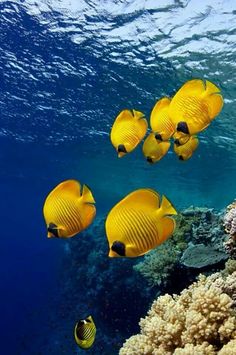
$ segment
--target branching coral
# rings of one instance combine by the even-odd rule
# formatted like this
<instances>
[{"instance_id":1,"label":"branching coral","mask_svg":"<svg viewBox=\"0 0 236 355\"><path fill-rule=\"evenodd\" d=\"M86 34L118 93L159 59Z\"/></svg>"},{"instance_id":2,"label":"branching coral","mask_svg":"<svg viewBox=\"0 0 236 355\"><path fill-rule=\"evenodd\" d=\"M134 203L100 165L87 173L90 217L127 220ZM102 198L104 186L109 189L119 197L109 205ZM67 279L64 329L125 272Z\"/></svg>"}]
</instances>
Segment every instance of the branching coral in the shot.
<instances>
[{"instance_id":1,"label":"branching coral","mask_svg":"<svg viewBox=\"0 0 236 355\"><path fill-rule=\"evenodd\" d=\"M229 234L229 238L225 243L225 247L226 251L230 254L231 257L235 259L236 257L236 201L235 201L227 207L227 209L226 213L224 217L224 223L225 231Z\"/></svg>"},{"instance_id":2,"label":"branching coral","mask_svg":"<svg viewBox=\"0 0 236 355\"><path fill-rule=\"evenodd\" d=\"M120 355L169 355L173 354L194 355L192 354L201 355L217 354L220 349L224 355L224 346L232 340L236 339L236 316L233 297L236 289L236 271L229 275L217 273L207 277L201 276L198 281L194 283L180 294L171 296L167 294L158 298L153 304L147 316L140 320L141 334L136 335L127 340L120 351ZM236 346L234 341L229 347ZM234 353L236 353L236 347L234 347Z\"/></svg>"}]
</instances>

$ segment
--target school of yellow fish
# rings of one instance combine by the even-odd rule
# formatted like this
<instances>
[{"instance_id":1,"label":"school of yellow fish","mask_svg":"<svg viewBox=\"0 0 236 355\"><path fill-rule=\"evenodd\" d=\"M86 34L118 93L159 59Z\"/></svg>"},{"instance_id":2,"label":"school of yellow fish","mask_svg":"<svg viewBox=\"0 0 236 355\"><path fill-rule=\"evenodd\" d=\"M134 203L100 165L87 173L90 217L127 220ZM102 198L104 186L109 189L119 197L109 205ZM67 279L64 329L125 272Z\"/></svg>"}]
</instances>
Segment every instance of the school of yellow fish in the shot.
<instances>
[{"instance_id":1,"label":"school of yellow fish","mask_svg":"<svg viewBox=\"0 0 236 355\"><path fill-rule=\"evenodd\" d=\"M165 97L158 100L151 112L150 121L151 132L143 143L143 153L149 163L156 163L166 155L171 145L170 139L174 139L173 148L179 159L184 161L190 159L199 144L197 134L207 128L211 122L220 112L223 106L223 99L219 89L212 82L195 79L187 82L179 89L172 99ZM108 244L108 254L109 258L120 257L137 257L143 255L164 242L175 232L175 220L172 216L178 213L166 196L161 196L154 190L146 188L136 190L127 195L111 209L106 218L105 227ZM79 233L91 225L96 215L95 201L92 192L86 184L82 186L78 180L68 180L61 183L52 190L46 198L43 209L44 218L47 226L47 238L69 238ZM119 158L133 151L144 138L148 129L148 124L144 114L139 111L125 109L117 116L111 130L110 138ZM96 327L92 317L88 317L76 323L74 331L74 338L80 348L87 349L94 344L96 333Z\"/></svg>"}]
</instances>

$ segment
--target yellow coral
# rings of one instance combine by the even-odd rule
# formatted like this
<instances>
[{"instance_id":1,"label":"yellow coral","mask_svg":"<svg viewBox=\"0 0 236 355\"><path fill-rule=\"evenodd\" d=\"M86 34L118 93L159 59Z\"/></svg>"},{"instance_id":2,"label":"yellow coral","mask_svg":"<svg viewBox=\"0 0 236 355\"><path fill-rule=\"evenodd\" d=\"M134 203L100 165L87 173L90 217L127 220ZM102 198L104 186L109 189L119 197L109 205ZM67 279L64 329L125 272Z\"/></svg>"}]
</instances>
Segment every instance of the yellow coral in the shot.
<instances>
[{"instance_id":1,"label":"yellow coral","mask_svg":"<svg viewBox=\"0 0 236 355\"><path fill-rule=\"evenodd\" d=\"M234 339L235 340L231 340L228 344L224 345L222 349L218 352L218 355L235 355L236 353L236 340Z\"/></svg>"},{"instance_id":2,"label":"yellow coral","mask_svg":"<svg viewBox=\"0 0 236 355\"><path fill-rule=\"evenodd\" d=\"M140 320L141 334L134 336L127 340L120 351L120 355L167 355L171 354L180 355L207 355L216 354L226 344L231 340L236 338L236 321L233 298L229 297L235 294L236 285L236 272L224 279L220 273L207 277L201 276L198 282L193 283L189 288L184 290L181 294L172 296L166 295L159 297L153 304L147 316ZM233 352L236 354L236 347Z\"/></svg>"},{"instance_id":3,"label":"yellow coral","mask_svg":"<svg viewBox=\"0 0 236 355\"><path fill-rule=\"evenodd\" d=\"M177 348L174 353L174 355L215 355L216 353L213 347L213 346L206 342L204 342L204 343L200 345L186 344L184 348Z\"/></svg>"}]
</instances>

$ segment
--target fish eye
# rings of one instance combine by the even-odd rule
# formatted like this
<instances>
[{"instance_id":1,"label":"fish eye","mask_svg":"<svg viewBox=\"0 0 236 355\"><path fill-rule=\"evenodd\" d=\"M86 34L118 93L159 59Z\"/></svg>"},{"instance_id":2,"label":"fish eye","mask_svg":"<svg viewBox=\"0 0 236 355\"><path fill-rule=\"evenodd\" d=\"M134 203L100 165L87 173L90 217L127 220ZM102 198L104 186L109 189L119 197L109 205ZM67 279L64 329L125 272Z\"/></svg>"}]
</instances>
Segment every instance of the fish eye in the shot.
<instances>
[{"instance_id":1,"label":"fish eye","mask_svg":"<svg viewBox=\"0 0 236 355\"><path fill-rule=\"evenodd\" d=\"M92 323L90 322L92 321L88 318L86 318L86 322Z\"/></svg>"}]
</instances>

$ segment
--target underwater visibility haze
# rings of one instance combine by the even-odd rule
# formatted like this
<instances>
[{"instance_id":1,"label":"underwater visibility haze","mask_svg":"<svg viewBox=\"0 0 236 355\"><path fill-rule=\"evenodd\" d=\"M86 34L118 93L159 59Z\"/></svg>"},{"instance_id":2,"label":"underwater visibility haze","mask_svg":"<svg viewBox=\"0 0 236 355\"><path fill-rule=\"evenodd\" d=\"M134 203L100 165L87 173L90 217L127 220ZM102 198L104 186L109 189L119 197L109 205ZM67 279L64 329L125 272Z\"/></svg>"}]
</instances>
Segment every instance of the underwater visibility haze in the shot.
<instances>
[{"instance_id":1,"label":"underwater visibility haze","mask_svg":"<svg viewBox=\"0 0 236 355\"><path fill-rule=\"evenodd\" d=\"M139 332L138 320L146 314L156 296L165 292L179 292L196 279L197 271L185 278L185 273L179 265L167 284L164 276L157 282L144 277L146 268L139 272L143 256L136 259L108 258L108 244L104 227L105 218L112 207L132 191L143 188L152 189L168 197L178 211L184 211L190 206L199 207L206 218L202 228L219 228L218 214L235 199L236 191L236 127L235 123L236 101L235 71L236 53L236 3L232 0L183 1L167 0L80 0L16 0L10 1L0 0L0 141L1 245L0 250L1 294L1 355L28 354L81 354L85 351L79 348L74 339L74 326L80 320L92 315L97 330L95 342L88 353L109 355L118 354L124 340ZM126 108L141 111L149 122L151 112L156 102L163 97L172 97L183 84L193 79L209 80L220 89L225 103L222 110L206 130L199 133L199 146L188 161L179 161L172 148L158 163L148 164L142 152L142 143L131 153L119 159L110 139L111 128L118 114ZM89 187L96 202L96 218L87 229L71 239L47 238L47 230L43 215L43 205L48 194L61 182L68 179L75 179ZM173 252L176 258L186 247L187 243L199 243L187 236ZM170 257L169 249L174 247L169 240L168 248L161 257ZM206 211L216 214L209 225ZM186 213L184 220L191 214ZM226 256L219 256L220 261Z\"/></svg>"}]
</instances>

